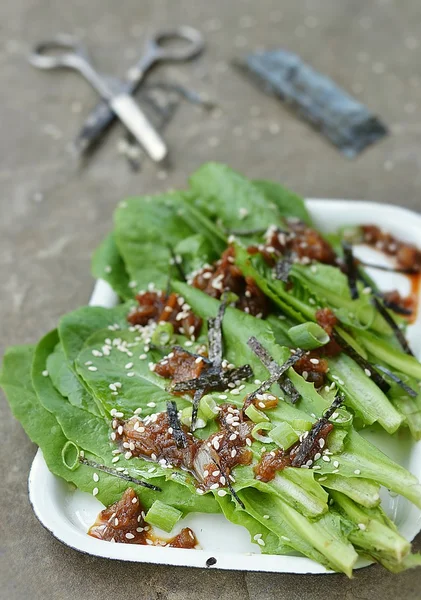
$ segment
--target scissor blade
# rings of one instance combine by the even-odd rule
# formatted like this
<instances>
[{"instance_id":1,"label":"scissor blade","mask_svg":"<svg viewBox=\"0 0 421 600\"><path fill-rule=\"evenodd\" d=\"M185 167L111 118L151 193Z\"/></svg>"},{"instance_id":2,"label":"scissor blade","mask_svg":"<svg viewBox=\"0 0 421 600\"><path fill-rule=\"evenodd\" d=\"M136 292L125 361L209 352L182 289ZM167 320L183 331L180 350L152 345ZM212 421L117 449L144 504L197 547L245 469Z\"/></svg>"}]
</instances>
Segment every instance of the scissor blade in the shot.
<instances>
[{"instance_id":1,"label":"scissor blade","mask_svg":"<svg viewBox=\"0 0 421 600\"><path fill-rule=\"evenodd\" d=\"M159 162L163 160L167 154L167 148L165 143L162 138L147 118L144 113L130 95L126 94L119 94L110 99L110 106L113 111L127 128L144 148L153 161Z\"/></svg>"},{"instance_id":2,"label":"scissor blade","mask_svg":"<svg viewBox=\"0 0 421 600\"><path fill-rule=\"evenodd\" d=\"M97 142L107 127L112 123L116 116L114 112L106 101L100 101L93 109L76 138L74 142L76 150L81 153L86 152L91 146Z\"/></svg>"}]
</instances>

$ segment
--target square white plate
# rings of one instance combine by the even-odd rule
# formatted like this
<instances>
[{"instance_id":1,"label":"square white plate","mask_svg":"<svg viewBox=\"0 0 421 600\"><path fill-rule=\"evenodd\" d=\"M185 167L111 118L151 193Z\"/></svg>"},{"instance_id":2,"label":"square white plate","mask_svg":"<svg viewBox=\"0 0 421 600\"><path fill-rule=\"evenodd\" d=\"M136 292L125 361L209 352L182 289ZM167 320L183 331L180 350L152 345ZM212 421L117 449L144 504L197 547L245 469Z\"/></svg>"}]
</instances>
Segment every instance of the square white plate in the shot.
<instances>
[{"instance_id":1,"label":"square white plate","mask_svg":"<svg viewBox=\"0 0 421 600\"><path fill-rule=\"evenodd\" d=\"M246 529L228 522L222 515L190 514L177 525L176 531L188 525L195 531L202 549L191 551L180 549L124 544L113 544L92 538L86 532L103 506L99 501L90 495L71 488L69 484L51 474L44 461L42 454L38 449L29 476L29 496L34 512L42 524L58 539L74 549L97 556L128 561L199 567L205 567L208 557L216 558L215 568L243 570L300 573L329 573L324 567L306 557L275 556L261 555L258 545L251 543ZM362 224L376 224L408 242L418 244L421 239L421 215L403 208L360 201L326 200L308 200L307 204L316 225L323 232L331 232L343 225ZM421 474L421 442L416 443L399 435L393 436L371 432L369 428L363 433L388 455L420 478ZM421 511L402 498L382 490L383 505L389 515L393 517L401 532L409 541L421 530ZM369 270L379 285L385 289L397 288L405 294L409 291L409 280L402 275ZM98 280L89 304L111 307L117 303L118 298L107 283ZM408 337L416 356L421 356L421 313L410 328ZM375 262L387 264L387 259L381 254L368 248L361 247L356 250L358 257L372 259L375 255ZM371 564L360 559L357 568Z\"/></svg>"}]
</instances>

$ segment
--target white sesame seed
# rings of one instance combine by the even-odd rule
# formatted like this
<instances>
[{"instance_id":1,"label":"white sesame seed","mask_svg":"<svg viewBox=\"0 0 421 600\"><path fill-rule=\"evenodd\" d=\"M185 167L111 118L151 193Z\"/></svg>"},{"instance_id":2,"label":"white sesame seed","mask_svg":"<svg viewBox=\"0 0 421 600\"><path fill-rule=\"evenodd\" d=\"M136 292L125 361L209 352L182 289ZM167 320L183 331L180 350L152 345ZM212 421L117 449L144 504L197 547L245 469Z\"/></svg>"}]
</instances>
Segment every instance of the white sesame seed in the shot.
<instances>
[{"instance_id":1,"label":"white sesame seed","mask_svg":"<svg viewBox=\"0 0 421 600\"><path fill-rule=\"evenodd\" d=\"M90 371L96 371L98 370L97 367L93 366L89 366L88 369Z\"/></svg>"},{"instance_id":2,"label":"white sesame seed","mask_svg":"<svg viewBox=\"0 0 421 600\"><path fill-rule=\"evenodd\" d=\"M199 363L203 362L203 357L200 356L196 358L195 361L196 364L201 364Z\"/></svg>"},{"instance_id":3,"label":"white sesame seed","mask_svg":"<svg viewBox=\"0 0 421 600\"><path fill-rule=\"evenodd\" d=\"M114 521L114 526L117 527L119 523L119 519L117 518L115 518Z\"/></svg>"},{"instance_id":4,"label":"white sesame seed","mask_svg":"<svg viewBox=\"0 0 421 600\"><path fill-rule=\"evenodd\" d=\"M139 359L141 360L145 360L147 357L147 355L145 354L141 354L140 356L139 354Z\"/></svg>"},{"instance_id":5,"label":"white sesame seed","mask_svg":"<svg viewBox=\"0 0 421 600\"><path fill-rule=\"evenodd\" d=\"M87 361L84 363L86 367L87 366L94 364L92 362L92 361Z\"/></svg>"},{"instance_id":6,"label":"white sesame seed","mask_svg":"<svg viewBox=\"0 0 421 600\"><path fill-rule=\"evenodd\" d=\"M250 438L246 438L246 443L248 446L252 446L252 440Z\"/></svg>"},{"instance_id":7,"label":"white sesame seed","mask_svg":"<svg viewBox=\"0 0 421 600\"><path fill-rule=\"evenodd\" d=\"M117 463L119 461L120 457L121 456L115 456L113 457L111 462L113 463Z\"/></svg>"},{"instance_id":8,"label":"white sesame seed","mask_svg":"<svg viewBox=\"0 0 421 600\"><path fill-rule=\"evenodd\" d=\"M92 495L95 496L99 493L99 491L97 487L95 487L92 492Z\"/></svg>"},{"instance_id":9,"label":"white sesame seed","mask_svg":"<svg viewBox=\"0 0 421 600\"><path fill-rule=\"evenodd\" d=\"M218 489L220 484L219 483L215 483L211 485L210 488L212 490Z\"/></svg>"},{"instance_id":10,"label":"white sesame seed","mask_svg":"<svg viewBox=\"0 0 421 600\"><path fill-rule=\"evenodd\" d=\"M360 530L365 531L366 529L366 525L362 523L359 523L358 526Z\"/></svg>"},{"instance_id":11,"label":"white sesame seed","mask_svg":"<svg viewBox=\"0 0 421 600\"><path fill-rule=\"evenodd\" d=\"M48 377L49 373L48 370L44 370L43 369L42 374L44 377Z\"/></svg>"},{"instance_id":12,"label":"white sesame seed","mask_svg":"<svg viewBox=\"0 0 421 600\"><path fill-rule=\"evenodd\" d=\"M358 469L355 469L354 472L355 475L360 475L361 473L362 472Z\"/></svg>"},{"instance_id":13,"label":"white sesame seed","mask_svg":"<svg viewBox=\"0 0 421 600\"><path fill-rule=\"evenodd\" d=\"M121 435L123 434L123 427L124 426L120 425L117 430L118 434Z\"/></svg>"},{"instance_id":14,"label":"white sesame seed","mask_svg":"<svg viewBox=\"0 0 421 600\"><path fill-rule=\"evenodd\" d=\"M325 446L325 440L322 438L320 438L318 444L319 442L319 447L322 448Z\"/></svg>"},{"instance_id":15,"label":"white sesame seed","mask_svg":"<svg viewBox=\"0 0 421 600\"><path fill-rule=\"evenodd\" d=\"M125 369L131 369L133 366L133 362L130 362L125 365Z\"/></svg>"},{"instance_id":16,"label":"white sesame seed","mask_svg":"<svg viewBox=\"0 0 421 600\"><path fill-rule=\"evenodd\" d=\"M263 539L259 538L258 540L257 538L257 543L261 546L265 546L265 543Z\"/></svg>"},{"instance_id":17,"label":"white sesame seed","mask_svg":"<svg viewBox=\"0 0 421 600\"><path fill-rule=\"evenodd\" d=\"M371 371L367 368L365 368L364 371L367 376L367 377L371 377Z\"/></svg>"},{"instance_id":18,"label":"white sesame seed","mask_svg":"<svg viewBox=\"0 0 421 600\"><path fill-rule=\"evenodd\" d=\"M336 468L340 467L339 466L339 462L336 460L334 461L333 462L333 466Z\"/></svg>"},{"instance_id":19,"label":"white sesame seed","mask_svg":"<svg viewBox=\"0 0 421 600\"><path fill-rule=\"evenodd\" d=\"M125 537L128 539L134 539L135 536L131 533L129 532L125 534Z\"/></svg>"},{"instance_id":20,"label":"white sesame seed","mask_svg":"<svg viewBox=\"0 0 421 600\"><path fill-rule=\"evenodd\" d=\"M261 384L261 380L257 379L255 379L254 382L255 385L259 385Z\"/></svg>"},{"instance_id":21,"label":"white sesame seed","mask_svg":"<svg viewBox=\"0 0 421 600\"><path fill-rule=\"evenodd\" d=\"M196 491L197 494L202 495L204 494L204 490L200 489L202 488L197 488Z\"/></svg>"},{"instance_id":22,"label":"white sesame seed","mask_svg":"<svg viewBox=\"0 0 421 600\"><path fill-rule=\"evenodd\" d=\"M157 457L155 453L152 453L151 455L151 459L155 461L157 460Z\"/></svg>"},{"instance_id":23,"label":"white sesame seed","mask_svg":"<svg viewBox=\"0 0 421 600\"><path fill-rule=\"evenodd\" d=\"M339 473L339 469L336 469L332 470L332 473L335 474Z\"/></svg>"},{"instance_id":24,"label":"white sesame seed","mask_svg":"<svg viewBox=\"0 0 421 600\"><path fill-rule=\"evenodd\" d=\"M312 364L317 365L318 365L320 361L318 360L320 359L312 358L311 357L310 361Z\"/></svg>"},{"instance_id":25,"label":"white sesame seed","mask_svg":"<svg viewBox=\"0 0 421 600\"><path fill-rule=\"evenodd\" d=\"M148 404L147 402L147 407L154 408L156 407L156 403L154 402L149 402Z\"/></svg>"},{"instance_id":26,"label":"white sesame seed","mask_svg":"<svg viewBox=\"0 0 421 600\"><path fill-rule=\"evenodd\" d=\"M129 451L125 453L124 456L125 459L128 460L132 457L132 452Z\"/></svg>"},{"instance_id":27,"label":"white sesame seed","mask_svg":"<svg viewBox=\"0 0 421 600\"><path fill-rule=\"evenodd\" d=\"M116 439L116 433L113 431L111 434L111 438L114 442Z\"/></svg>"},{"instance_id":28,"label":"white sesame seed","mask_svg":"<svg viewBox=\"0 0 421 600\"><path fill-rule=\"evenodd\" d=\"M218 490L217 494L221 497L225 496L227 494L226 490L221 489L219 490Z\"/></svg>"},{"instance_id":29,"label":"white sesame seed","mask_svg":"<svg viewBox=\"0 0 421 600\"><path fill-rule=\"evenodd\" d=\"M322 459L326 462L330 462L330 458L328 456L324 455L323 454Z\"/></svg>"},{"instance_id":30,"label":"white sesame seed","mask_svg":"<svg viewBox=\"0 0 421 600\"><path fill-rule=\"evenodd\" d=\"M118 418L122 418L124 417L124 413L120 411L115 411L113 416L117 417Z\"/></svg>"},{"instance_id":31,"label":"white sesame seed","mask_svg":"<svg viewBox=\"0 0 421 600\"><path fill-rule=\"evenodd\" d=\"M98 482L99 481L99 477L97 473L95 471L93 474L93 480L94 482Z\"/></svg>"},{"instance_id":32,"label":"white sesame seed","mask_svg":"<svg viewBox=\"0 0 421 600\"><path fill-rule=\"evenodd\" d=\"M138 498L136 497L135 496L132 500L132 504L136 504L138 502Z\"/></svg>"},{"instance_id":33,"label":"white sesame seed","mask_svg":"<svg viewBox=\"0 0 421 600\"><path fill-rule=\"evenodd\" d=\"M109 384L109 389L113 390L111 391L116 391L117 388L116 387L114 383L110 383L112 384Z\"/></svg>"}]
</instances>

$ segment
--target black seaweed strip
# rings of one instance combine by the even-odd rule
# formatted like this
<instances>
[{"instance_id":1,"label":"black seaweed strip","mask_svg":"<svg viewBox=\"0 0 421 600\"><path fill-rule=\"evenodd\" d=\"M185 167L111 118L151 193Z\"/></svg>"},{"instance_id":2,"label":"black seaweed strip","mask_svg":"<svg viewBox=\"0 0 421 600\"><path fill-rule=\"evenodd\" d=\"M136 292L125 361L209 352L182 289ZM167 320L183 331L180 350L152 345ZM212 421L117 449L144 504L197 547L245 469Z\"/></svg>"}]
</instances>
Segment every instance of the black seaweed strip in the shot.
<instances>
[{"instance_id":1,"label":"black seaweed strip","mask_svg":"<svg viewBox=\"0 0 421 600\"><path fill-rule=\"evenodd\" d=\"M357 273L356 266L353 253L352 246L346 242L343 241L342 244L344 255L346 271L351 298L354 300L359 298L359 294L357 286Z\"/></svg>"},{"instance_id":2,"label":"black seaweed strip","mask_svg":"<svg viewBox=\"0 0 421 600\"><path fill-rule=\"evenodd\" d=\"M177 258L171 245L169 244L168 243L168 248L174 265L177 270L178 271L182 281L186 282L186 277L183 269L181 264L178 263Z\"/></svg>"},{"instance_id":3,"label":"black seaweed strip","mask_svg":"<svg viewBox=\"0 0 421 600\"><path fill-rule=\"evenodd\" d=\"M333 330L332 336L346 354L347 354L364 370L369 370L371 378L378 387L385 393L386 393L390 390L390 386L384 379L369 362L358 353L351 345L346 342L340 334Z\"/></svg>"},{"instance_id":4,"label":"black seaweed strip","mask_svg":"<svg viewBox=\"0 0 421 600\"><path fill-rule=\"evenodd\" d=\"M409 275L416 274L420 272L415 269L405 269L396 267L380 265L375 264L364 261L359 260L358 262L365 267L367 267L384 271L389 272L399 273Z\"/></svg>"},{"instance_id":5,"label":"black seaweed strip","mask_svg":"<svg viewBox=\"0 0 421 600\"><path fill-rule=\"evenodd\" d=\"M190 426L191 431L195 431L198 413L199 404L201 399L205 393L206 392L206 388L202 387L204 388L199 388L195 390L193 401L192 411L191 424L191 428Z\"/></svg>"},{"instance_id":6,"label":"black seaweed strip","mask_svg":"<svg viewBox=\"0 0 421 600\"><path fill-rule=\"evenodd\" d=\"M245 506L237 494L232 485L229 478L223 468L219 461L216 461L213 457L212 460L214 463L218 468L225 479L227 483L227 487L228 487L232 495L243 510L245 510Z\"/></svg>"},{"instance_id":7,"label":"black seaweed strip","mask_svg":"<svg viewBox=\"0 0 421 600\"><path fill-rule=\"evenodd\" d=\"M172 429L172 434L178 448L187 448L187 441L185 433L181 427L180 422L178 418L178 412L176 403L173 401L167 401L167 412L170 426Z\"/></svg>"},{"instance_id":8,"label":"black seaweed strip","mask_svg":"<svg viewBox=\"0 0 421 600\"><path fill-rule=\"evenodd\" d=\"M253 376L253 371L249 365L244 365L226 372L220 371L216 371L211 368L199 377L174 384L171 389L177 392L184 392L196 390L204 387L207 389L225 389L229 383L235 382L235 380L243 380Z\"/></svg>"},{"instance_id":9,"label":"black seaweed strip","mask_svg":"<svg viewBox=\"0 0 421 600\"><path fill-rule=\"evenodd\" d=\"M115 469L106 466L87 459L83 457L79 457L79 461L80 463L104 472L108 474L116 477L130 482L156 491L162 491L162 489L157 486L148 483L144 481L130 476L120 472Z\"/></svg>"},{"instance_id":10,"label":"black seaweed strip","mask_svg":"<svg viewBox=\"0 0 421 600\"><path fill-rule=\"evenodd\" d=\"M296 404L301 396L297 389L295 387L293 383L286 374L277 381L280 387L285 394L290 397L292 404Z\"/></svg>"},{"instance_id":11,"label":"black seaweed strip","mask_svg":"<svg viewBox=\"0 0 421 600\"><path fill-rule=\"evenodd\" d=\"M414 356L405 337L402 332L393 318L384 307L380 301L374 296L371 300L373 304L389 325L392 329L397 339L405 353L409 355Z\"/></svg>"},{"instance_id":12,"label":"black seaweed strip","mask_svg":"<svg viewBox=\"0 0 421 600\"><path fill-rule=\"evenodd\" d=\"M289 278L289 274L294 261L293 262L293 257L291 253L285 253L285 255L276 263L275 268L275 273L276 279L283 281L285 283L287 283Z\"/></svg>"},{"instance_id":13,"label":"black seaweed strip","mask_svg":"<svg viewBox=\"0 0 421 600\"><path fill-rule=\"evenodd\" d=\"M209 355L209 359L215 367L219 367L222 364L223 355L222 324L226 308L226 304L223 300L219 307L217 317L208 319L208 337Z\"/></svg>"},{"instance_id":14,"label":"black seaweed strip","mask_svg":"<svg viewBox=\"0 0 421 600\"><path fill-rule=\"evenodd\" d=\"M278 368L278 364L273 359L259 341L253 336L248 340L248 344L271 374ZM300 396L294 385L286 375L284 375L277 381L282 390L291 398L291 402L294 404L299 400Z\"/></svg>"},{"instance_id":15,"label":"black seaweed strip","mask_svg":"<svg viewBox=\"0 0 421 600\"><path fill-rule=\"evenodd\" d=\"M327 424L329 419L338 407L343 403L343 396L337 396L321 418L314 424L308 434L303 440L298 447L297 452L291 463L292 467L298 467L305 463L309 454L312 450L316 441L317 436L325 425Z\"/></svg>"},{"instance_id":16,"label":"black seaweed strip","mask_svg":"<svg viewBox=\"0 0 421 600\"><path fill-rule=\"evenodd\" d=\"M394 302L389 301L385 298L384 294L377 289L373 289L372 283L361 269L358 269L357 274L358 279L363 282L365 286L368 286L371 290L372 295L377 297L382 300L384 305L391 310L396 313L405 316L410 316L414 313L409 309L407 309Z\"/></svg>"},{"instance_id":17,"label":"black seaweed strip","mask_svg":"<svg viewBox=\"0 0 421 600\"><path fill-rule=\"evenodd\" d=\"M375 295L382 299L384 306L389 309L398 314L405 316L411 316L413 313L413 311L409 309L405 308L394 302L388 300L381 294L373 294Z\"/></svg>"},{"instance_id":18,"label":"black seaweed strip","mask_svg":"<svg viewBox=\"0 0 421 600\"><path fill-rule=\"evenodd\" d=\"M249 400L259 394L265 393L278 379L304 355L304 351L298 348L295 353L291 355L283 365L276 365L276 368L273 368L270 378L263 382L248 398ZM249 346L256 354L260 358L259 352L263 349L267 355L267 350L259 343L257 339L252 337L247 342ZM259 347L259 350L256 352L255 348Z\"/></svg>"},{"instance_id":19,"label":"black seaweed strip","mask_svg":"<svg viewBox=\"0 0 421 600\"><path fill-rule=\"evenodd\" d=\"M411 397L416 398L419 394L404 382L395 374L385 367L381 365L376 365L376 369L377 368L382 371L396 383L403 389L404 389Z\"/></svg>"}]
</instances>

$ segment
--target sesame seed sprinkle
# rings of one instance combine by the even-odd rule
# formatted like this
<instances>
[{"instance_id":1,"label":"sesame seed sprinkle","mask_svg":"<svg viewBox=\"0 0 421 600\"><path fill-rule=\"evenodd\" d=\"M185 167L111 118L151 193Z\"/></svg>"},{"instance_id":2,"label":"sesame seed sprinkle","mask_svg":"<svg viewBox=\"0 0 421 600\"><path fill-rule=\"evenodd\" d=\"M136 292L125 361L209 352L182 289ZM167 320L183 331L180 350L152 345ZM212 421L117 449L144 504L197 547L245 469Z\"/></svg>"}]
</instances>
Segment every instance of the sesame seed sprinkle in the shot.
<instances>
[{"instance_id":1,"label":"sesame seed sprinkle","mask_svg":"<svg viewBox=\"0 0 421 600\"><path fill-rule=\"evenodd\" d=\"M97 487L95 487L92 492L92 495L95 496L99 493L99 491Z\"/></svg>"},{"instance_id":2,"label":"sesame seed sprinkle","mask_svg":"<svg viewBox=\"0 0 421 600\"><path fill-rule=\"evenodd\" d=\"M89 371L93 371L93 372L98 370L97 367L93 366L89 366L88 369Z\"/></svg>"},{"instance_id":3,"label":"sesame seed sprinkle","mask_svg":"<svg viewBox=\"0 0 421 600\"><path fill-rule=\"evenodd\" d=\"M93 480L94 482L98 482L99 481L99 477L97 473L95 471L93 474Z\"/></svg>"},{"instance_id":4,"label":"sesame seed sprinkle","mask_svg":"<svg viewBox=\"0 0 421 600\"><path fill-rule=\"evenodd\" d=\"M44 370L43 369L42 374L44 377L48 377L49 373L48 370Z\"/></svg>"}]
</instances>

